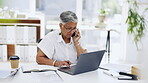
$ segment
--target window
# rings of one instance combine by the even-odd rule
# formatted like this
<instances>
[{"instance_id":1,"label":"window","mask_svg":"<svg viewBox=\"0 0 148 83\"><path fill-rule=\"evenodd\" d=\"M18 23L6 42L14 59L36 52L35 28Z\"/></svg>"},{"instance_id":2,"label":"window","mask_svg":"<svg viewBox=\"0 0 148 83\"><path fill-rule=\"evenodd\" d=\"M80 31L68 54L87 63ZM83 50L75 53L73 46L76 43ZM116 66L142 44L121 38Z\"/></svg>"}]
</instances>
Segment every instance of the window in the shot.
<instances>
[{"instance_id":1,"label":"window","mask_svg":"<svg viewBox=\"0 0 148 83\"><path fill-rule=\"evenodd\" d=\"M76 0L37 0L36 3L36 7L37 9L35 10L43 12L45 14L47 22L48 20L53 21L58 21L59 20L59 16L61 12L69 10L75 12L76 12Z\"/></svg>"},{"instance_id":2,"label":"window","mask_svg":"<svg viewBox=\"0 0 148 83\"><path fill-rule=\"evenodd\" d=\"M82 21L85 22L90 22L95 21L96 23L97 15L99 13L97 13L101 6L101 4L100 6L101 0L83 0L82 13Z\"/></svg>"},{"instance_id":3,"label":"window","mask_svg":"<svg viewBox=\"0 0 148 83\"><path fill-rule=\"evenodd\" d=\"M108 26L108 28L111 28L117 30L119 32L121 31L121 18L122 4L123 3L122 0L102 0L102 4L101 8L106 9L107 9L109 14L107 15L106 19L106 23ZM120 54L121 52L121 43L120 38L121 40L121 36L120 34L116 32L113 32L112 30L111 35L111 62L114 63L112 62L116 62L118 61L120 57L119 55L122 55Z\"/></svg>"}]
</instances>

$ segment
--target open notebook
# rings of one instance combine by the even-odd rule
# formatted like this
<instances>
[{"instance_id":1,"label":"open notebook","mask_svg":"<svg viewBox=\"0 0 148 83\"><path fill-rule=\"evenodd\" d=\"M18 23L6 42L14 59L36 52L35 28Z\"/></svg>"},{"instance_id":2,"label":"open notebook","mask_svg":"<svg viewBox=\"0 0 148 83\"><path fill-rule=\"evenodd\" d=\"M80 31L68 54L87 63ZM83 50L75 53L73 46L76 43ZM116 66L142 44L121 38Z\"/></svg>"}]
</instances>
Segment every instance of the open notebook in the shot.
<instances>
[{"instance_id":1,"label":"open notebook","mask_svg":"<svg viewBox=\"0 0 148 83\"><path fill-rule=\"evenodd\" d=\"M38 72L51 71L56 71L57 69L55 67L51 66L44 65L32 64L27 64L29 65L24 65L20 68L22 68L22 72L25 73Z\"/></svg>"}]
</instances>

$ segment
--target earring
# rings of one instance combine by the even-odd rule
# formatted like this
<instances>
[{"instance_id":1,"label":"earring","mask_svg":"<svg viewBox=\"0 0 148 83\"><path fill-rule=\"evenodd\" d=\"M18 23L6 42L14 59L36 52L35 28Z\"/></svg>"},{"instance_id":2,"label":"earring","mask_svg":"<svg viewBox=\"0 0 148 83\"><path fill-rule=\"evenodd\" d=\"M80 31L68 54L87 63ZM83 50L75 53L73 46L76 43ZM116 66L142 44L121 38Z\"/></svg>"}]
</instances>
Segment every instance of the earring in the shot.
<instances>
[{"instance_id":1,"label":"earring","mask_svg":"<svg viewBox=\"0 0 148 83\"><path fill-rule=\"evenodd\" d=\"M60 31L59 35L63 34L61 33Z\"/></svg>"}]
</instances>

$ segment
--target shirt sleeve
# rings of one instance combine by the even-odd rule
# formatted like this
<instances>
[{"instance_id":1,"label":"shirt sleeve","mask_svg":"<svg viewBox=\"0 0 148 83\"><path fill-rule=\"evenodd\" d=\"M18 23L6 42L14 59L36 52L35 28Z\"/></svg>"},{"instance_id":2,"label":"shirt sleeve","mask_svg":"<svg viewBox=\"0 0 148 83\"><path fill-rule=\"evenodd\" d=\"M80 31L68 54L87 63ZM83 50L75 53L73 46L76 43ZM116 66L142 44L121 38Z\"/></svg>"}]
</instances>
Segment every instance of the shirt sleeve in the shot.
<instances>
[{"instance_id":1,"label":"shirt sleeve","mask_svg":"<svg viewBox=\"0 0 148 83\"><path fill-rule=\"evenodd\" d=\"M53 58L54 50L54 44L52 39L50 35L51 34L47 34L41 41L38 45L38 47L41 51L42 49L42 51L48 58L52 59Z\"/></svg>"}]
</instances>

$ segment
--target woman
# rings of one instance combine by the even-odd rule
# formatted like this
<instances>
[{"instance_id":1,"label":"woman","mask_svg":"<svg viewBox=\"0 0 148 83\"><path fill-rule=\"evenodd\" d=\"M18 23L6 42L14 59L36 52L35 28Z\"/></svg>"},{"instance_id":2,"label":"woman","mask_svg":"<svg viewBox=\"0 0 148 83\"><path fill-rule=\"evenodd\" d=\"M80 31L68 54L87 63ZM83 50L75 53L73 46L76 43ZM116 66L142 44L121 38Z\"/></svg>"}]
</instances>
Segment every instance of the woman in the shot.
<instances>
[{"instance_id":1,"label":"woman","mask_svg":"<svg viewBox=\"0 0 148 83\"><path fill-rule=\"evenodd\" d=\"M77 26L77 18L76 14L70 11L65 11L60 14L60 22L61 20L60 24L59 22L60 32L56 31L51 32L46 35L38 45L39 50L37 54L36 61L39 64L50 65L58 67L65 65L68 67L69 67L71 63L76 63L78 58L81 55L79 54L85 53L88 51L84 48L83 43L81 40L80 32L79 31L76 26Z\"/></svg>"}]
</instances>

